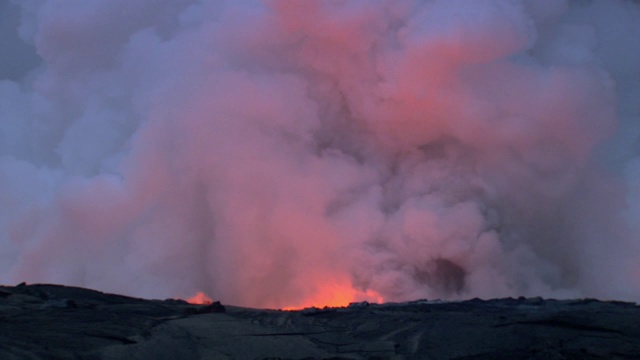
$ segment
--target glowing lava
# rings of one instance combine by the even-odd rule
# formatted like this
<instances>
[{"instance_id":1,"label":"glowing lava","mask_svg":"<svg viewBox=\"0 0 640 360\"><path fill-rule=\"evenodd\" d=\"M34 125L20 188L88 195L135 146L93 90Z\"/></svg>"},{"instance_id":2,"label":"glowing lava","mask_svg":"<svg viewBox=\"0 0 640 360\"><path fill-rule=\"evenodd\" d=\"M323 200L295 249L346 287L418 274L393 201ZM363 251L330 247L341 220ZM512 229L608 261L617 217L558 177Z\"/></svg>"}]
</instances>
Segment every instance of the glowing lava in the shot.
<instances>
[{"instance_id":1,"label":"glowing lava","mask_svg":"<svg viewBox=\"0 0 640 360\"><path fill-rule=\"evenodd\" d=\"M326 307L343 307L348 305L353 302L366 301L378 303L382 303L384 300L378 293L372 290L362 291L354 289L352 286L334 283L320 286L313 296L309 297L302 301L292 306L283 307L282 310L299 310L304 308L315 307L321 308Z\"/></svg>"},{"instance_id":2,"label":"glowing lava","mask_svg":"<svg viewBox=\"0 0 640 360\"><path fill-rule=\"evenodd\" d=\"M207 295L203 292L197 292L197 294L192 297L188 298L186 301L191 304L202 305L207 305L212 304L213 300Z\"/></svg>"}]
</instances>

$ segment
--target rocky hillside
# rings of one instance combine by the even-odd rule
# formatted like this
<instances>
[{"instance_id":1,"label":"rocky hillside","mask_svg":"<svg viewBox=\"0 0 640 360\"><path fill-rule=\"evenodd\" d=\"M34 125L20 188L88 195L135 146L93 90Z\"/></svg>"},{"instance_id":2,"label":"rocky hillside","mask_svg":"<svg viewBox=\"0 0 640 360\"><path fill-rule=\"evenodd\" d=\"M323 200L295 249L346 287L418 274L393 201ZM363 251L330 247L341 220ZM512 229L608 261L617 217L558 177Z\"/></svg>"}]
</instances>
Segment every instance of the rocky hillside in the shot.
<instances>
[{"instance_id":1,"label":"rocky hillside","mask_svg":"<svg viewBox=\"0 0 640 360\"><path fill-rule=\"evenodd\" d=\"M631 303L579 300L507 299L454 302L421 301L389 304L357 303L345 308L306 309L299 311L264 310L226 306L216 303L209 305L192 305L179 300L144 300L79 288L53 285L21 285L13 287L0 286L0 359L374 359L640 359L640 307Z\"/></svg>"}]
</instances>

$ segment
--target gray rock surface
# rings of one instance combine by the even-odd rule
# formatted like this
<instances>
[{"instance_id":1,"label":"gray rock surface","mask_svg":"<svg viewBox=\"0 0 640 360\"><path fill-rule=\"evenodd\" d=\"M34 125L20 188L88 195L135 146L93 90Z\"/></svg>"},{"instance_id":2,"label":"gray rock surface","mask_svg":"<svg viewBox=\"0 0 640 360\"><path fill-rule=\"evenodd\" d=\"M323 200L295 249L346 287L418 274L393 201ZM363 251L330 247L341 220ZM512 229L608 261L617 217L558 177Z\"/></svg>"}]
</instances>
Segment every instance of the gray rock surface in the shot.
<instances>
[{"instance_id":1,"label":"gray rock surface","mask_svg":"<svg viewBox=\"0 0 640 360\"><path fill-rule=\"evenodd\" d=\"M199 306L176 300L146 300L108 294L86 289L51 285L21 285L14 287L0 287L0 359L640 359L640 307L631 303L584 300L503 299L454 302L420 301L392 304L357 303L345 308L306 309L301 311L262 310L219 305Z\"/></svg>"}]
</instances>

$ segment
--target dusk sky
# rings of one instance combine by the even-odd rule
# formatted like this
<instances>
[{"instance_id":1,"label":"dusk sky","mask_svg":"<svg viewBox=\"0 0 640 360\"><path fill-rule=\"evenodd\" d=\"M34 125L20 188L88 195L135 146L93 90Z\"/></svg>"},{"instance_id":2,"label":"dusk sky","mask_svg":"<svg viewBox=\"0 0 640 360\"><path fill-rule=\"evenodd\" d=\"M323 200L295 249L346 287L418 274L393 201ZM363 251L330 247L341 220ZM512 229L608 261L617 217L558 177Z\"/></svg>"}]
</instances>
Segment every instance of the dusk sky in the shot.
<instances>
[{"instance_id":1,"label":"dusk sky","mask_svg":"<svg viewBox=\"0 0 640 360\"><path fill-rule=\"evenodd\" d=\"M587 297L640 301L640 2L627 0L63 0L0 0L0 283L59 283L149 298L187 298L201 292L230 304L263 307L342 305L352 301L488 298L512 296Z\"/></svg>"}]
</instances>

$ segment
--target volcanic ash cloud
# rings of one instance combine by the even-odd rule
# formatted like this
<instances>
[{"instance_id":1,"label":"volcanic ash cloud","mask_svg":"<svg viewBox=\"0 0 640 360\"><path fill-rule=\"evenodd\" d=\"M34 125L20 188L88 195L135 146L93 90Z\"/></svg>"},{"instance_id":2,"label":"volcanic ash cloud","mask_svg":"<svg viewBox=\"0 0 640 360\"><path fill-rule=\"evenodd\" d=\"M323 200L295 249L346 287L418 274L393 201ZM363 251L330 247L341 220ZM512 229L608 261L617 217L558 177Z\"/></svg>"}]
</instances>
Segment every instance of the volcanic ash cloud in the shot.
<instances>
[{"instance_id":1,"label":"volcanic ash cloud","mask_svg":"<svg viewBox=\"0 0 640 360\"><path fill-rule=\"evenodd\" d=\"M216 299L241 305L279 307L367 300L399 301L420 298L530 296L640 299L640 186L640 5L633 1L477 0L301 1L89 0L80 2L23 0L2 4L2 22L3 54L14 62L0 62L0 203L0 282L54 282L147 297L189 297L201 291Z\"/></svg>"}]
</instances>

